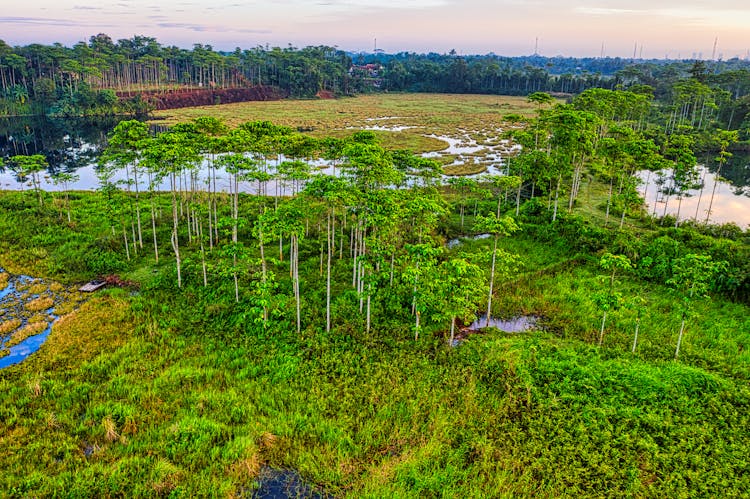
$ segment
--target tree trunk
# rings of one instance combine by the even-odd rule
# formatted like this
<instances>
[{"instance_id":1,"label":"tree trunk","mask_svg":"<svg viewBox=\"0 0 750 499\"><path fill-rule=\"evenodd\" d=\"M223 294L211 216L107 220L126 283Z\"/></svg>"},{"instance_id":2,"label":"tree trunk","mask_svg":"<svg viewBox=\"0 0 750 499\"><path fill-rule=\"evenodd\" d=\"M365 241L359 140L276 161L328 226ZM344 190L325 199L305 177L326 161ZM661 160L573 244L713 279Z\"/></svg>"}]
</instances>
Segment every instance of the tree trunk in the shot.
<instances>
[{"instance_id":1,"label":"tree trunk","mask_svg":"<svg viewBox=\"0 0 750 499\"><path fill-rule=\"evenodd\" d=\"M636 324L634 337L634 341L632 347L632 353L634 354L636 350L637 341L638 337L640 323L640 319L636 319Z\"/></svg>"},{"instance_id":2,"label":"tree trunk","mask_svg":"<svg viewBox=\"0 0 750 499\"><path fill-rule=\"evenodd\" d=\"M607 311L605 311L602 319L600 331L599 335L598 346L601 347L603 341L604 331L607 315Z\"/></svg>"},{"instance_id":3,"label":"tree trunk","mask_svg":"<svg viewBox=\"0 0 750 499\"><path fill-rule=\"evenodd\" d=\"M326 288L326 332L330 332L331 326L331 259L332 255L331 250L331 242L330 240L332 236L330 233L330 219L331 215L329 210L327 227L328 229L328 254L327 265Z\"/></svg>"},{"instance_id":4,"label":"tree trunk","mask_svg":"<svg viewBox=\"0 0 750 499\"><path fill-rule=\"evenodd\" d=\"M122 227L123 231L123 234L125 247L127 260L130 261L130 256L128 240L127 234L124 223Z\"/></svg>"},{"instance_id":5,"label":"tree trunk","mask_svg":"<svg viewBox=\"0 0 750 499\"><path fill-rule=\"evenodd\" d=\"M714 199L716 190L720 176L722 164L720 162L715 175L714 183L707 213L705 223L708 224L710 219L711 212Z\"/></svg>"},{"instance_id":6,"label":"tree trunk","mask_svg":"<svg viewBox=\"0 0 750 499\"><path fill-rule=\"evenodd\" d=\"M415 317L415 341L418 341L419 337L420 325L420 315L419 311L416 311Z\"/></svg>"},{"instance_id":7,"label":"tree trunk","mask_svg":"<svg viewBox=\"0 0 750 499\"><path fill-rule=\"evenodd\" d=\"M498 240L498 236L496 233L494 240L494 245L492 257L491 272L489 287L488 300L487 310L486 315L486 323L485 327L489 327L491 318L491 311L493 290L494 284L494 280L496 260L496 255Z\"/></svg>"},{"instance_id":8,"label":"tree trunk","mask_svg":"<svg viewBox=\"0 0 750 499\"><path fill-rule=\"evenodd\" d=\"M134 181L136 197L136 216L137 220L138 242L140 248L143 249L142 229L140 207L140 193L139 189L137 168L134 163L133 167Z\"/></svg>"},{"instance_id":9,"label":"tree trunk","mask_svg":"<svg viewBox=\"0 0 750 499\"><path fill-rule=\"evenodd\" d=\"M613 178L610 179L608 197L607 202L605 218L605 227L607 227L610 213L610 209L611 205L613 189Z\"/></svg>"},{"instance_id":10,"label":"tree trunk","mask_svg":"<svg viewBox=\"0 0 750 499\"><path fill-rule=\"evenodd\" d=\"M155 208L153 198L153 194L152 192L151 207L151 215L152 229L154 245L155 258L155 262L158 264L159 259L157 235L155 217L156 219Z\"/></svg>"},{"instance_id":11,"label":"tree trunk","mask_svg":"<svg viewBox=\"0 0 750 499\"><path fill-rule=\"evenodd\" d=\"M199 235L198 235L200 243L201 259L202 268L202 272L204 287L207 287L207 271L205 255L205 249L204 247L202 221L199 221Z\"/></svg>"},{"instance_id":12,"label":"tree trunk","mask_svg":"<svg viewBox=\"0 0 750 499\"><path fill-rule=\"evenodd\" d=\"M683 314L680 328L678 338L678 340L675 353L675 360L677 360L678 359L681 343L683 336L685 323L686 321L685 314Z\"/></svg>"},{"instance_id":13,"label":"tree trunk","mask_svg":"<svg viewBox=\"0 0 750 499\"><path fill-rule=\"evenodd\" d=\"M175 253L177 270L178 288L181 288L182 281L181 276L181 262L179 250L178 227L179 220L178 215L178 211L176 195L176 183L175 174L172 172L171 177L172 195L173 227L171 237L172 246Z\"/></svg>"},{"instance_id":14,"label":"tree trunk","mask_svg":"<svg viewBox=\"0 0 750 499\"><path fill-rule=\"evenodd\" d=\"M291 236L291 248L290 248L293 271L294 292L296 304L296 317L297 333L300 334L301 330L301 304L299 284L299 280L298 261L299 257L298 252L298 242L297 235L293 233Z\"/></svg>"}]
</instances>

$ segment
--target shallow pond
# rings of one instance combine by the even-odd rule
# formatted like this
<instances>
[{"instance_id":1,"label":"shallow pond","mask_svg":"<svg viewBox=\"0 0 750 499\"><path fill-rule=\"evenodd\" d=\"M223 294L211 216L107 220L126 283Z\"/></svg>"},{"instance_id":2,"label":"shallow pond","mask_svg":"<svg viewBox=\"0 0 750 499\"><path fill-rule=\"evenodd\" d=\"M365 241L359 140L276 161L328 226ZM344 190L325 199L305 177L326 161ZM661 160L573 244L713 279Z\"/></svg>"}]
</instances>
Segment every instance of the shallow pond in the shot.
<instances>
[{"instance_id":1,"label":"shallow pond","mask_svg":"<svg viewBox=\"0 0 750 499\"><path fill-rule=\"evenodd\" d=\"M472 240L478 240L490 238L492 234L480 234L472 236L464 236L449 240L446 244L446 248L451 249L457 247L465 241Z\"/></svg>"},{"instance_id":2,"label":"shallow pond","mask_svg":"<svg viewBox=\"0 0 750 499\"><path fill-rule=\"evenodd\" d=\"M514 333L527 331L536 329L538 326L539 317L535 316L519 316L506 320L495 318L490 318L488 323L486 314L483 314L471 324L463 328L470 331L477 331L489 327L495 328L508 333Z\"/></svg>"},{"instance_id":3,"label":"shallow pond","mask_svg":"<svg viewBox=\"0 0 750 499\"><path fill-rule=\"evenodd\" d=\"M0 369L19 363L38 350L45 343L58 316L73 310L85 299L82 294L55 283L28 276L9 274L0 269Z\"/></svg>"},{"instance_id":4,"label":"shallow pond","mask_svg":"<svg viewBox=\"0 0 750 499\"><path fill-rule=\"evenodd\" d=\"M296 471L287 469L278 469L267 466L263 466L260 471L255 484L257 488L251 496L255 499L285 499L292 498L323 499L332 498L332 496L305 482L301 476Z\"/></svg>"},{"instance_id":5,"label":"shallow pond","mask_svg":"<svg viewBox=\"0 0 750 499\"><path fill-rule=\"evenodd\" d=\"M460 327L454 337L452 346L457 346L469 336L473 334L478 334L487 328L495 328L506 333L518 333L540 329L539 323L540 317L532 315L524 315L515 317L508 319L490 318L488 323L486 314L482 314L472 323L466 326Z\"/></svg>"}]
</instances>

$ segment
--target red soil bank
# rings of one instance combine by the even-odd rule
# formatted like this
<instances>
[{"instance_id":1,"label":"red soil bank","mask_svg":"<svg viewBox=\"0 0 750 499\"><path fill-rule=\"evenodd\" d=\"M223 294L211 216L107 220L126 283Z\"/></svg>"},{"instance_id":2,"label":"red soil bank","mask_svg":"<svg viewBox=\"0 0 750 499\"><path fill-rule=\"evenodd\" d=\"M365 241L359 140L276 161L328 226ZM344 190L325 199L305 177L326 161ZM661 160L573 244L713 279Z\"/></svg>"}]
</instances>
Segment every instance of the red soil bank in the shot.
<instances>
[{"instance_id":1,"label":"red soil bank","mask_svg":"<svg viewBox=\"0 0 750 499\"><path fill-rule=\"evenodd\" d=\"M117 92L119 98L131 98L140 93L141 98L149 102L158 110L232 103L238 102L279 100L287 97L286 93L276 87L266 86L256 86L247 88L207 89L195 89L160 91Z\"/></svg>"}]
</instances>

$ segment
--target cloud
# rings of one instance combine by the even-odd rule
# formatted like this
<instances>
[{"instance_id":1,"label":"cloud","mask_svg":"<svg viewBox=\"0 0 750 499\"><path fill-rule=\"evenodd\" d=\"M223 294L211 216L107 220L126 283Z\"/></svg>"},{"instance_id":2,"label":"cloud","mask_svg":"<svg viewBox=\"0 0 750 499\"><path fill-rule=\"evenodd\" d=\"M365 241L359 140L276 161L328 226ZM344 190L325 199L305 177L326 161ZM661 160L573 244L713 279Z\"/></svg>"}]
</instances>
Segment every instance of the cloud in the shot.
<instances>
[{"instance_id":1,"label":"cloud","mask_svg":"<svg viewBox=\"0 0 750 499\"><path fill-rule=\"evenodd\" d=\"M38 25L63 26L75 26L80 25L80 23L72 20L64 19L54 19L30 17L14 17L0 17L0 23L5 24Z\"/></svg>"},{"instance_id":2,"label":"cloud","mask_svg":"<svg viewBox=\"0 0 750 499\"><path fill-rule=\"evenodd\" d=\"M95 11L99 11L104 10L100 7L96 7L86 6L77 5L72 7L73 10L82 10Z\"/></svg>"},{"instance_id":3,"label":"cloud","mask_svg":"<svg viewBox=\"0 0 750 499\"><path fill-rule=\"evenodd\" d=\"M631 9L609 8L587 7L578 7L574 9L574 12L590 15L621 15L628 14L645 13L647 12Z\"/></svg>"},{"instance_id":4,"label":"cloud","mask_svg":"<svg viewBox=\"0 0 750 499\"><path fill-rule=\"evenodd\" d=\"M264 29L253 29L233 28L225 26L213 26L189 23L162 22L157 24L158 27L168 29L184 29L197 32L226 32L228 31L233 32L255 34L269 34L273 31Z\"/></svg>"}]
</instances>

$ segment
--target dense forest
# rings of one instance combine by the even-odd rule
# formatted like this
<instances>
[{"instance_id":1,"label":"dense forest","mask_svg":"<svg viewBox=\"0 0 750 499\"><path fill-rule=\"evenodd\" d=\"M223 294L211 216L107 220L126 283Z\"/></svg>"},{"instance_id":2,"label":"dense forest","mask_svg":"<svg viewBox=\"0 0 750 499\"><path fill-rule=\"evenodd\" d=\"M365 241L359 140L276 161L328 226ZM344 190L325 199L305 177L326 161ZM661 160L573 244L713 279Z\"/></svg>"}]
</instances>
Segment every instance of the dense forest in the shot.
<instances>
[{"instance_id":1,"label":"dense forest","mask_svg":"<svg viewBox=\"0 0 750 499\"><path fill-rule=\"evenodd\" d=\"M536 92L576 95L589 88L620 89L653 94L656 101L676 113L690 112L693 124L700 122L705 115L716 116L723 129L743 129L743 140L750 125L746 120L750 106L750 62L742 60L710 61L635 60L617 58L503 57L492 54L465 56L451 54L354 54L324 46L299 48L258 47L230 52L215 51L210 45L196 44L191 50L162 46L155 38L140 36L114 41L103 33L70 47L35 44L13 48L0 40L0 115L45 114L67 116L93 114L143 114L153 107L149 95L185 89L221 89L271 86L292 97L312 97L322 91L337 95L351 95L364 92L391 91L525 95Z\"/></svg>"}]
</instances>

